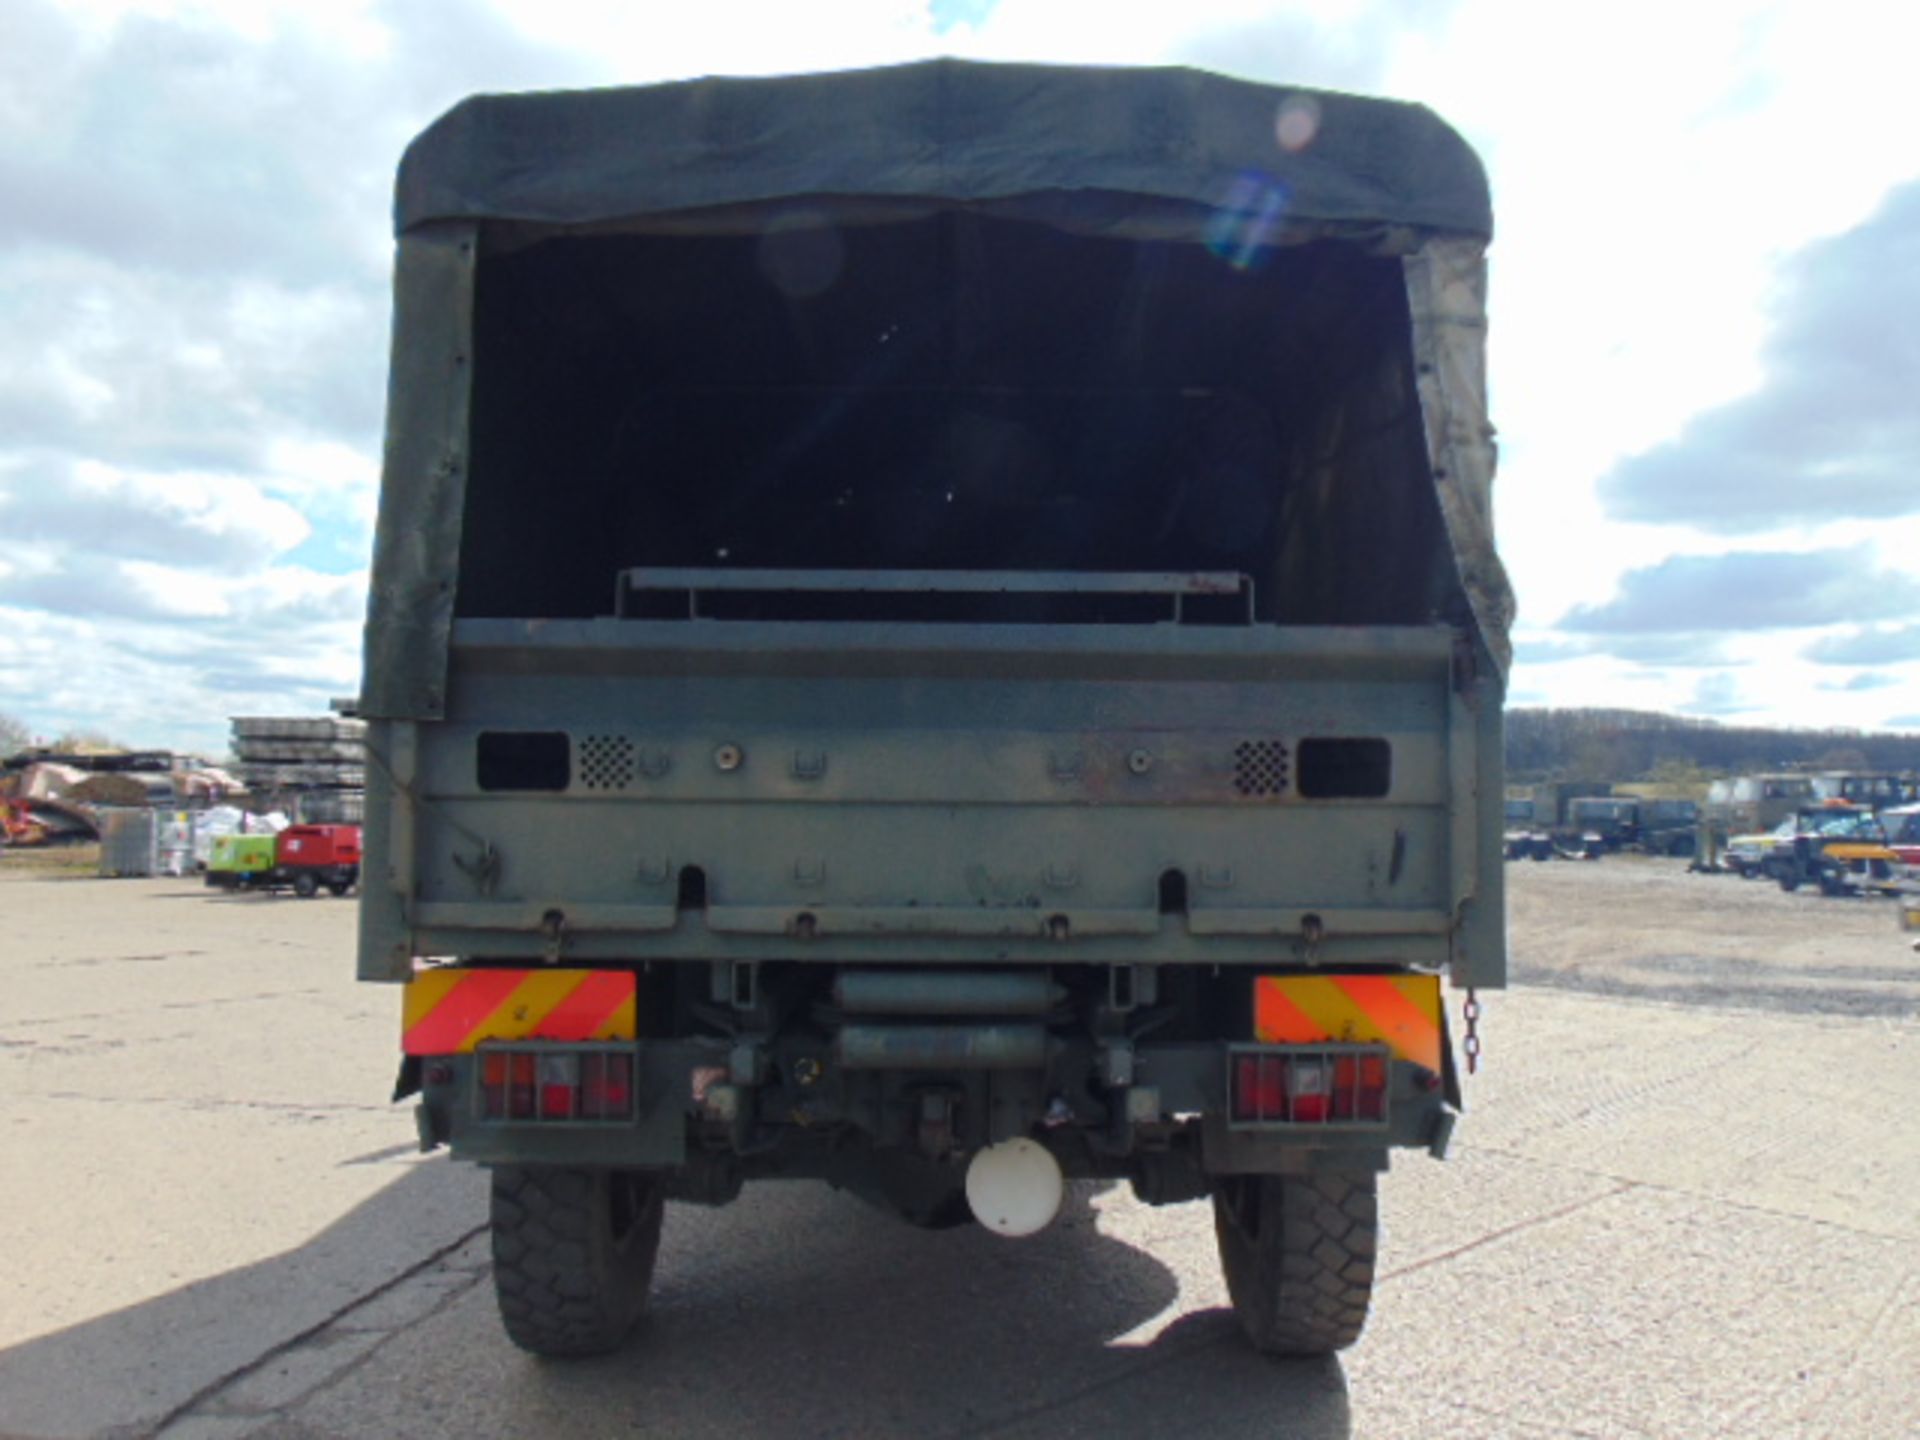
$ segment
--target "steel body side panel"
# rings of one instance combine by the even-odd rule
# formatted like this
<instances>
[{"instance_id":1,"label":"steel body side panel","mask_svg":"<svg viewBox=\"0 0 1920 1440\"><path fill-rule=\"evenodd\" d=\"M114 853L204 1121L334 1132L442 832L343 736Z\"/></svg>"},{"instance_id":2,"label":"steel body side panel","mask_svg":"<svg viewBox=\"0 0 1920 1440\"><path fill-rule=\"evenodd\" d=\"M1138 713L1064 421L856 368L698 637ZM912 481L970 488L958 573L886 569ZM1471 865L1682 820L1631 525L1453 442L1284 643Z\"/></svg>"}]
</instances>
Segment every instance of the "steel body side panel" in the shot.
<instances>
[{"instance_id":1,"label":"steel body side panel","mask_svg":"<svg viewBox=\"0 0 1920 1440\"><path fill-rule=\"evenodd\" d=\"M410 927L405 905L413 892L412 873L416 841L410 792L416 726L412 721L369 721L365 744L368 761L358 933L357 978L402 983L412 976L414 955L465 953L454 950L422 950Z\"/></svg>"},{"instance_id":2,"label":"steel body side panel","mask_svg":"<svg viewBox=\"0 0 1920 1440\"><path fill-rule=\"evenodd\" d=\"M1455 986L1501 988L1507 984L1507 952L1503 826L1505 779L1504 750L1504 683L1487 664L1465 689L1466 711L1459 723L1472 725L1475 735L1473 765L1477 778L1477 825L1471 841L1479 846L1473 893L1460 898L1450 977Z\"/></svg>"}]
</instances>

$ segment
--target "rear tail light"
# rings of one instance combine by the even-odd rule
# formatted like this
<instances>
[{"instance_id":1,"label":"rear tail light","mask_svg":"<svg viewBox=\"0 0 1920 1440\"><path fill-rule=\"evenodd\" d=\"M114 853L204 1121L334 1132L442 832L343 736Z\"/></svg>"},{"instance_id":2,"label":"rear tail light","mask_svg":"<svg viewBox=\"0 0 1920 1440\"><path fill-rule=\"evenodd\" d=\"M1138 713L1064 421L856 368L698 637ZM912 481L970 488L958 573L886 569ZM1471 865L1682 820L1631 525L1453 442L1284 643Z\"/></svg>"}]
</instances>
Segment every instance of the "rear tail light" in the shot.
<instances>
[{"instance_id":1,"label":"rear tail light","mask_svg":"<svg viewBox=\"0 0 1920 1440\"><path fill-rule=\"evenodd\" d=\"M483 1119L542 1122L591 1122L628 1121L634 1118L633 1055L627 1050L581 1049L546 1046L535 1049L482 1048L479 1069L479 1109Z\"/></svg>"},{"instance_id":2,"label":"rear tail light","mask_svg":"<svg viewBox=\"0 0 1920 1440\"><path fill-rule=\"evenodd\" d=\"M1256 1121L1268 1118L1284 1118L1287 1108L1286 1061L1279 1056L1260 1056L1243 1054L1235 1057L1232 1114L1235 1121Z\"/></svg>"},{"instance_id":3,"label":"rear tail light","mask_svg":"<svg viewBox=\"0 0 1920 1440\"><path fill-rule=\"evenodd\" d=\"M1388 1117L1389 1054L1384 1050L1331 1051L1268 1047L1234 1052L1231 1059L1230 1117L1233 1123L1318 1125L1337 1123L1382 1124Z\"/></svg>"}]
</instances>

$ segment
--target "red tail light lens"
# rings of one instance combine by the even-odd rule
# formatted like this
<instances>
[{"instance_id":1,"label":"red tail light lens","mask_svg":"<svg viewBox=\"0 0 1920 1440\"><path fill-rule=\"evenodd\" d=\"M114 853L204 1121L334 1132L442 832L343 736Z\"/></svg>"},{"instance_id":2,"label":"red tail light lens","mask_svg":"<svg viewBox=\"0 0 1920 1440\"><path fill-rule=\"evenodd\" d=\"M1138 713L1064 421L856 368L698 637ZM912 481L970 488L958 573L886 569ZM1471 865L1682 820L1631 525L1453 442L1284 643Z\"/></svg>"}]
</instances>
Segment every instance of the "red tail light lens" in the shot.
<instances>
[{"instance_id":1,"label":"red tail light lens","mask_svg":"<svg viewBox=\"0 0 1920 1440\"><path fill-rule=\"evenodd\" d=\"M1235 1123L1278 1123L1312 1125L1335 1123L1384 1123L1388 1116L1389 1058L1383 1053L1332 1053L1296 1050L1285 1052L1234 1055L1231 1068L1230 1115Z\"/></svg>"},{"instance_id":2,"label":"red tail light lens","mask_svg":"<svg viewBox=\"0 0 1920 1440\"><path fill-rule=\"evenodd\" d=\"M1261 1121L1285 1119L1287 1096L1285 1062L1278 1056L1241 1055L1236 1058L1231 1114L1236 1121Z\"/></svg>"},{"instance_id":3,"label":"red tail light lens","mask_svg":"<svg viewBox=\"0 0 1920 1440\"><path fill-rule=\"evenodd\" d=\"M1297 1123L1324 1124L1331 1116L1332 1065L1324 1056L1309 1056L1291 1060L1287 1064L1291 1109L1286 1118Z\"/></svg>"},{"instance_id":4,"label":"red tail light lens","mask_svg":"<svg viewBox=\"0 0 1920 1440\"><path fill-rule=\"evenodd\" d=\"M632 1056L624 1053L604 1053L588 1057L582 1084L581 1112L584 1119L627 1119L633 1114Z\"/></svg>"},{"instance_id":5,"label":"red tail light lens","mask_svg":"<svg viewBox=\"0 0 1920 1440\"><path fill-rule=\"evenodd\" d=\"M1387 1064L1385 1058L1377 1055L1343 1055L1335 1058L1333 1067L1332 1118L1342 1120L1383 1121L1387 1114Z\"/></svg>"},{"instance_id":6,"label":"red tail light lens","mask_svg":"<svg viewBox=\"0 0 1920 1440\"><path fill-rule=\"evenodd\" d=\"M540 1107L542 1119L567 1119L573 1117L579 1089L579 1059L570 1053L538 1056Z\"/></svg>"},{"instance_id":7,"label":"red tail light lens","mask_svg":"<svg viewBox=\"0 0 1920 1440\"><path fill-rule=\"evenodd\" d=\"M533 1121L626 1121L635 1117L634 1058L630 1053L598 1050L576 1050L544 1047L537 1051L487 1050L479 1056L480 1111L485 1119Z\"/></svg>"}]
</instances>

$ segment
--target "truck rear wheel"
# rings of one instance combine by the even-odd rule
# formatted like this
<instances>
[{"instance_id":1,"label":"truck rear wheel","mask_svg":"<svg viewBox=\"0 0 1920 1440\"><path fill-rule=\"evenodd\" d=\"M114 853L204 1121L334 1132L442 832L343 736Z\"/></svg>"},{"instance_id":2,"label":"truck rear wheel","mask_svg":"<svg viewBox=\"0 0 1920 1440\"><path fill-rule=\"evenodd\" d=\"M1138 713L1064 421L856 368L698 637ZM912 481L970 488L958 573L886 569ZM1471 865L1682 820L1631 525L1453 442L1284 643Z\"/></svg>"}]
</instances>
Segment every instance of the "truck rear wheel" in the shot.
<instances>
[{"instance_id":1,"label":"truck rear wheel","mask_svg":"<svg viewBox=\"0 0 1920 1440\"><path fill-rule=\"evenodd\" d=\"M1216 1234L1227 1285L1239 1323L1256 1349L1277 1356L1325 1356L1353 1344L1365 1326L1373 1282L1378 1228L1375 1174L1326 1172L1307 1176L1237 1176L1219 1180L1214 1195Z\"/></svg>"},{"instance_id":2,"label":"truck rear wheel","mask_svg":"<svg viewBox=\"0 0 1920 1440\"><path fill-rule=\"evenodd\" d=\"M292 882L292 887L298 898L311 899L317 895L319 888L319 882L313 874L303 871L295 875Z\"/></svg>"},{"instance_id":3,"label":"truck rear wheel","mask_svg":"<svg viewBox=\"0 0 1920 1440\"><path fill-rule=\"evenodd\" d=\"M506 1333L517 1346L546 1358L606 1354L620 1346L644 1308L660 1241L663 1204L659 1182L634 1173L550 1167L498 1167L492 1172L491 1229L496 1295Z\"/></svg>"}]
</instances>

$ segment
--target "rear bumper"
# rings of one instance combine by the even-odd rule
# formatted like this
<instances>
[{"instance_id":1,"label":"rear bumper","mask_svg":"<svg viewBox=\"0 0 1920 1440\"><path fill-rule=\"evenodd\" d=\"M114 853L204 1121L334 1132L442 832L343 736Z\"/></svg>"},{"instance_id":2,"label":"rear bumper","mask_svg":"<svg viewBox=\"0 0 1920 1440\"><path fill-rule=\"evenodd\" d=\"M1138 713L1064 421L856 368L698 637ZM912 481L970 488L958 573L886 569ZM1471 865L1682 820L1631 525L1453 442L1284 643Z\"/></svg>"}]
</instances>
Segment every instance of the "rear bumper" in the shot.
<instances>
[{"instance_id":1,"label":"rear bumper","mask_svg":"<svg viewBox=\"0 0 1920 1440\"><path fill-rule=\"evenodd\" d=\"M1390 1060L1384 1116L1376 1121L1235 1123L1229 1092L1230 1064L1253 1047L1223 1043L1138 1047L1124 1085L1071 1087L1097 1061L1089 1046L1060 1045L1043 1068L973 1071L808 1069L805 1055L782 1058L783 1046L748 1054L717 1041L638 1041L616 1047L633 1058L634 1113L616 1121L542 1118L536 1113L491 1117L481 1077L487 1051L420 1060L417 1120L424 1149L446 1145L459 1158L486 1164L557 1165L683 1171L722 1166L745 1178L832 1178L860 1155L870 1162L959 1163L976 1150L1004 1138L995 1117L1026 1113L1038 1103L1044 1119L1030 1130L1075 1178L1135 1178L1171 1167L1199 1175L1301 1172L1322 1163L1383 1165L1390 1148L1443 1149L1454 1118L1443 1076L1407 1061ZM1313 1052L1315 1047L1267 1046L1258 1052L1275 1056Z\"/></svg>"},{"instance_id":2,"label":"rear bumper","mask_svg":"<svg viewBox=\"0 0 1920 1440\"><path fill-rule=\"evenodd\" d=\"M718 1166L735 1175L845 1177L855 1157L937 1168L1014 1137L1034 1138L1054 1150L1068 1175L1139 1178L1150 1193L1187 1194L1208 1175L1294 1171L1322 1157L1381 1165L1391 1147L1443 1148L1459 1098L1436 975L1401 972L1297 972L1248 976L1046 967L842 969L825 974L794 967L767 977L731 968L658 970L444 966L421 972L405 991L403 1094L419 1093L421 1141L483 1163L588 1165L678 1171ZM1209 1024L1235 1031L1238 1038L1193 1037Z\"/></svg>"}]
</instances>

